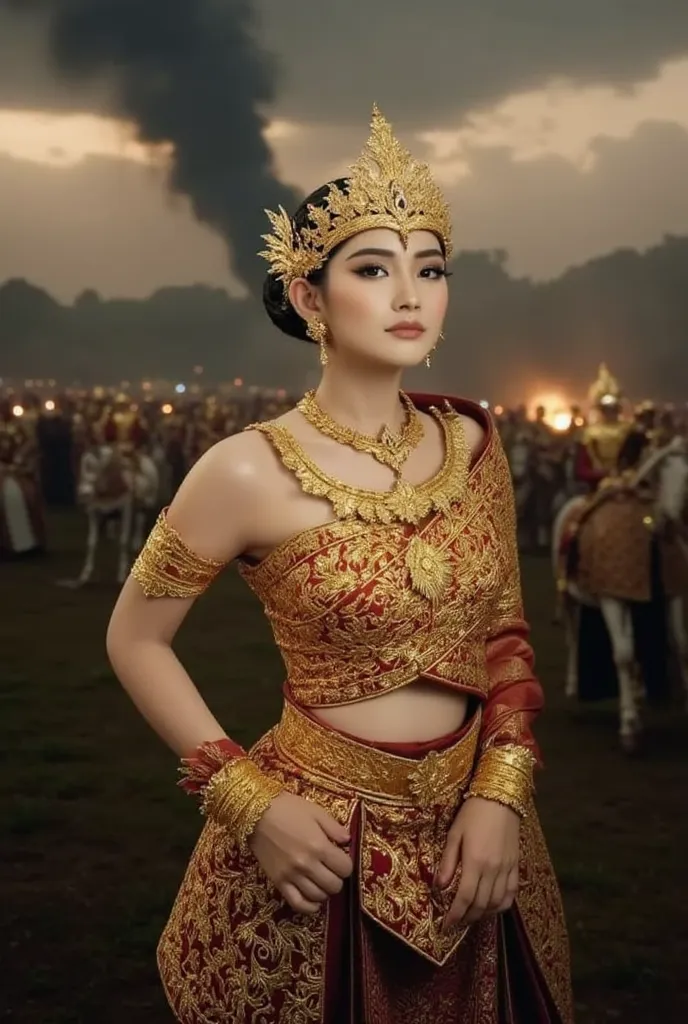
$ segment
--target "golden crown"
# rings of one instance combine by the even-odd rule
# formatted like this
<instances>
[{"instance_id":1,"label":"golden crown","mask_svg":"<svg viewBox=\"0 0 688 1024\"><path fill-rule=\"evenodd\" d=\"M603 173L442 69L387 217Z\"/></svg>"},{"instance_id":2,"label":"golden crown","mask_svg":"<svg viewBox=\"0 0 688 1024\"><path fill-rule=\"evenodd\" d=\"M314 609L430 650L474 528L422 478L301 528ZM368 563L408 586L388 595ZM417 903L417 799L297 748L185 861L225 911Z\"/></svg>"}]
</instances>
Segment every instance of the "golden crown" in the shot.
<instances>
[{"instance_id":1,"label":"golden crown","mask_svg":"<svg viewBox=\"0 0 688 1024\"><path fill-rule=\"evenodd\" d=\"M329 254L336 246L362 231L378 228L390 228L398 233L406 246L411 231L429 230L441 238L447 258L451 256L451 217L449 207L426 164L417 162L395 137L390 124L374 105L370 136L360 157L350 168L346 180L346 191L334 184L330 185L323 206L308 205L310 226L298 229L282 206L275 212L266 210L273 232L262 236L268 247L258 254L270 263L269 272L282 281L286 293L293 280L304 277L323 266Z\"/></svg>"},{"instance_id":2,"label":"golden crown","mask_svg":"<svg viewBox=\"0 0 688 1024\"><path fill-rule=\"evenodd\" d=\"M618 400L621 396L621 390L615 377L612 376L606 364L602 363L599 369L598 378L589 390L589 398L591 402L598 404L607 400Z\"/></svg>"}]
</instances>

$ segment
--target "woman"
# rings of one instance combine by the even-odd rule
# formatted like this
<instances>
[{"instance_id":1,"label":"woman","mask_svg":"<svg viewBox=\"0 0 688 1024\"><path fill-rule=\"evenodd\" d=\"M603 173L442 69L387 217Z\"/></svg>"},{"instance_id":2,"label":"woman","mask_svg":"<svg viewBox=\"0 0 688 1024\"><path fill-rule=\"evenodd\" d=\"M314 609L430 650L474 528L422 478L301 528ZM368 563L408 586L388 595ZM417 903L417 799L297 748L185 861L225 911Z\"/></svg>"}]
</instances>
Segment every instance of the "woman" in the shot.
<instances>
[{"instance_id":1,"label":"woman","mask_svg":"<svg viewBox=\"0 0 688 1024\"><path fill-rule=\"evenodd\" d=\"M158 949L158 963L170 1003L182 1024L205 1022L435 1024L571 1022L567 940L559 896L532 802L532 772L538 753L529 727L542 702L522 614L510 479L502 450L489 418L473 403L399 393L402 371L429 358L438 341L447 306L447 260L451 253L449 210L426 167L413 161L375 109L371 138L347 177L316 192L291 219L283 210L271 215L265 304L272 321L289 335L319 342L323 381L293 411L220 442L199 461L149 538L113 613L108 640L111 660L123 684L154 729L183 759L184 788L199 793L207 820ZM226 736L171 650L171 641L197 595L233 559L264 605L287 668L282 719L247 754Z\"/></svg>"}]
</instances>

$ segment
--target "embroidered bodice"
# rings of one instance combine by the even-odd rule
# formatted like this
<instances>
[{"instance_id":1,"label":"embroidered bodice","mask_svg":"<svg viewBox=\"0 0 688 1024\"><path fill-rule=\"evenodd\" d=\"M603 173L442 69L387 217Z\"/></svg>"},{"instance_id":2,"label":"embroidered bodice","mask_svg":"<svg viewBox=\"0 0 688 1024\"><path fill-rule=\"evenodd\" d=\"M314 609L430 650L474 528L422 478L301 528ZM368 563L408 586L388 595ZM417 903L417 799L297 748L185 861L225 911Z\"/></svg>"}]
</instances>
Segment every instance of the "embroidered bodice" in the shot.
<instances>
[{"instance_id":1,"label":"embroidered bodice","mask_svg":"<svg viewBox=\"0 0 688 1024\"><path fill-rule=\"evenodd\" d=\"M443 468L427 484L409 490L409 499L417 504L406 516L398 498L381 505L376 492L363 492L334 482L313 464L287 430L271 423L259 425L306 493L329 498L338 520L301 532L275 549L259 565L240 564L240 572L262 603L287 669L287 684L294 700L305 706L343 705L379 695L423 677L485 699L489 686L485 644L495 624L520 612L520 585L516 555L512 493L508 465L496 431L480 408L464 402L454 404L484 424L487 435L483 450L471 467L461 419L453 410L435 413L444 426L447 449Z\"/></svg>"}]
</instances>

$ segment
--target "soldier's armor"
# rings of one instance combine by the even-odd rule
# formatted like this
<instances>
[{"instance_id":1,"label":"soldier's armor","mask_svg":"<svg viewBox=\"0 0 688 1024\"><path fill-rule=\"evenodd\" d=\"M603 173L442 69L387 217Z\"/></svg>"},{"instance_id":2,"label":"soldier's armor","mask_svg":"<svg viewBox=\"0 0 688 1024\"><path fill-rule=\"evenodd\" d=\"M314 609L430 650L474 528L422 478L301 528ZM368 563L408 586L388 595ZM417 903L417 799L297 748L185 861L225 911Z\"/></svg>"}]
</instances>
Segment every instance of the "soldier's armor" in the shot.
<instances>
[{"instance_id":1,"label":"soldier's armor","mask_svg":"<svg viewBox=\"0 0 688 1024\"><path fill-rule=\"evenodd\" d=\"M630 424L623 422L615 423L600 423L588 426L583 432L582 443L585 447L591 462L594 468L607 474L614 474L617 470L619 455L631 429Z\"/></svg>"}]
</instances>

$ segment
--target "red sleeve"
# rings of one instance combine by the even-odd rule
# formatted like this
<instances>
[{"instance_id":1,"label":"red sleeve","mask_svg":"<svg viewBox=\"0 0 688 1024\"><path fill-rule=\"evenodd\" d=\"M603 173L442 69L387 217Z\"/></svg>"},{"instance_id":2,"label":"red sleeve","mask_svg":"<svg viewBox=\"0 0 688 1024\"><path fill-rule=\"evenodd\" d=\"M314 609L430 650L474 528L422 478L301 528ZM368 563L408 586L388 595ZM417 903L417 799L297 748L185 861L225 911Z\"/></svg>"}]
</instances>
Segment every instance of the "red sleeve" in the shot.
<instances>
[{"instance_id":1,"label":"red sleeve","mask_svg":"<svg viewBox=\"0 0 688 1024\"><path fill-rule=\"evenodd\" d=\"M540 753L531 727L544 706L543 690L534 672L534 653L529 641L530 628L525 619L522 604L520 574L515 537L508 542L508 553L505 567L507 575L495 618L489 630L486 645L486 655L489 684L488 696L484 707L481 740L481 749L514 744L527 748L540 763Z\"/></svg>"},{"instance_id":2,"label":"red sleeve","mask_svg":"<svg viewBox=\"0 0 688 1024\"><path fill-rule=\"evenodd\" d=\"M202 744L189 756L181 759L181 766L179 770L182 777L177 784L189 795L201 795L215 773L226 764L247 756L244 749L229 738L222 739Z\"/></svg>"}]
</instances>

